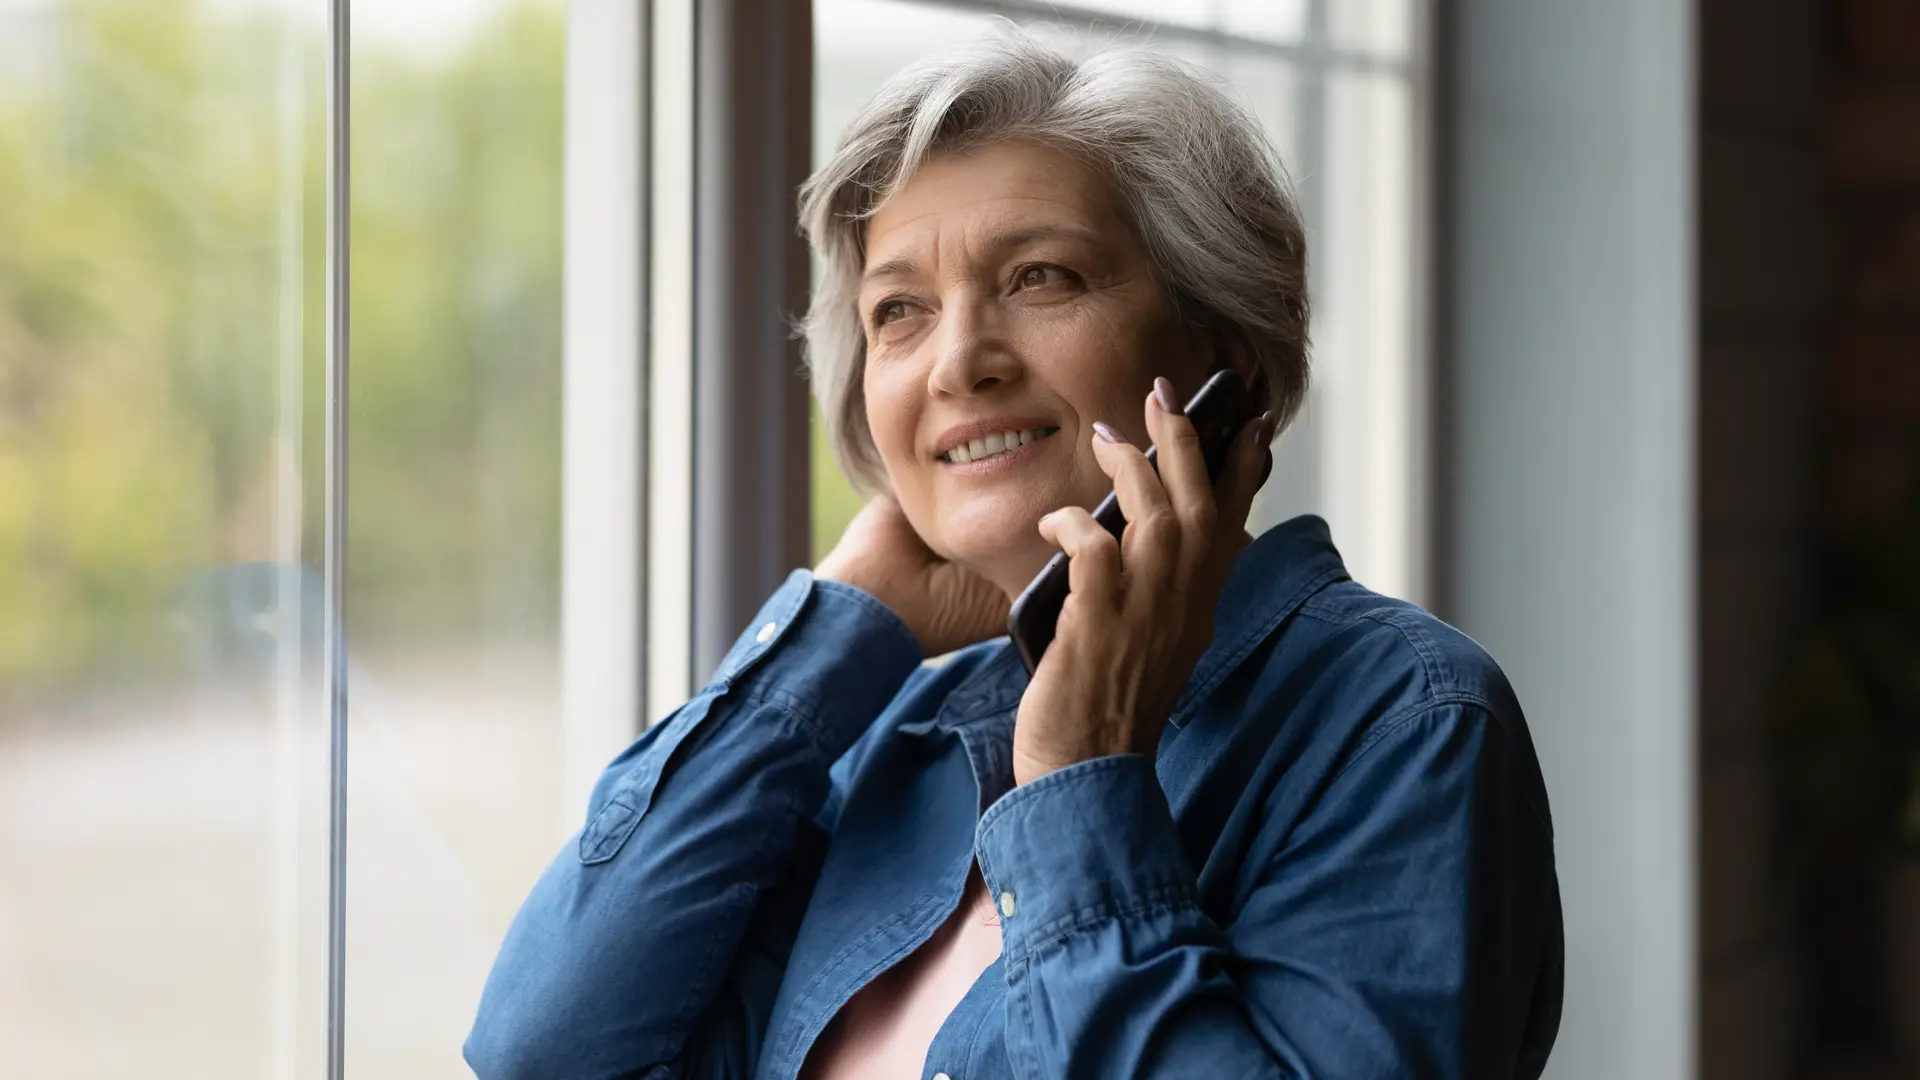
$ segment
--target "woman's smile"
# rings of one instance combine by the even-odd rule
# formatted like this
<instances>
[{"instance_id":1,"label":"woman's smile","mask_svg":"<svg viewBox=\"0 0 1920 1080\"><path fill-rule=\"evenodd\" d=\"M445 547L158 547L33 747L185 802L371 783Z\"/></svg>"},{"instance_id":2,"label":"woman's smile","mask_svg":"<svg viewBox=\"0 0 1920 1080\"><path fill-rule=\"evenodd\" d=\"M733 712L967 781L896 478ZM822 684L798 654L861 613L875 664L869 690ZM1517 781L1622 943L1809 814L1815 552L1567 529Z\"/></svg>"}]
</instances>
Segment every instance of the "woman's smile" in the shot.
<instances>
[{"instance_id":1,"label":"woman's smile","mask_svg":"<svg viewBox=\"0 0 1920 1080\"><path fill-rule=\"evenodd\" d=\"M958 442L938 458L949 474L972 476L999 473L1022 466L1034 460L1049 449L1048 442L1060 429L1051 425L1029 428L1000 430Z\"/></svg>"}]
</instances>

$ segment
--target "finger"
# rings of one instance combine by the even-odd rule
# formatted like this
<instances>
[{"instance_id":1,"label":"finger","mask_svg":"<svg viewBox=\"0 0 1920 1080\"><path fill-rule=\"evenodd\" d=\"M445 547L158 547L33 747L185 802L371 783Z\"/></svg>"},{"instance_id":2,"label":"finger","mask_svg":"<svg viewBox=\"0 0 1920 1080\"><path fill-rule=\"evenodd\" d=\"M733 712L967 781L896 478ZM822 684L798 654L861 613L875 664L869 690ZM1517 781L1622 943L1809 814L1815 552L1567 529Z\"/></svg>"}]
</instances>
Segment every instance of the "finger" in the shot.
<instances>
[{"instance_id":1,"label":"finger","mask_svg":"<svg viewBox=\"0 0 1920 1080\"><path fill-rule=\"evenodd\" d=\"M1118 611L1120 600L1121 555L1119 542L1082 507L1064 507L1043 517L1039 524L1041 535L1069 555L1069 594L1097 610L1107 612Z\"/></svg>"},{"instance_id":2,"label":"finger","mask_svg":"<svg viewBox=\"0 0 1920 1080\"><path fill-rule=\"evenodd\" d=\"M1196 430L1182 411L1170 411L1163 402L1174 402L1172 385L1163 379L1156 379L1155 391L1146 401L1147 424L1155 445L1159 476L1179 524L1182 536L1178 574L1183 581L1191 575L1211 547L1217 515L1214 495Z\"/></svg>"},{"instance_id":3,"label":"finger","mask_svg":"<svg viewBox=\"0 0 1920 1080\"><path fill-rule=\"evenodd\" d=\"M1170 586L1182 537L1179 524L1162 483L1143 452L1112 427L1096 421L1093 443L1096 461L1113 482L1118 504L1127 522L1121 542L1122 567L1130 584L1144 582L1152 589Z\"/></svg>"},{"instance_id":4,"label":"finger","mask_svg":"<svg viewBox=\"0 0 1920 1080\"><path fill-rule=\"evenodd\" d=\"M1236 436L1216 486L1217 524L1209 555L1230 565L1241 549L1241 541L1254 497L1265 480L1271 461L1271 439L1277 424L1274 412L1268 411L1246 424Z\"/></svg>"}]
</instances>

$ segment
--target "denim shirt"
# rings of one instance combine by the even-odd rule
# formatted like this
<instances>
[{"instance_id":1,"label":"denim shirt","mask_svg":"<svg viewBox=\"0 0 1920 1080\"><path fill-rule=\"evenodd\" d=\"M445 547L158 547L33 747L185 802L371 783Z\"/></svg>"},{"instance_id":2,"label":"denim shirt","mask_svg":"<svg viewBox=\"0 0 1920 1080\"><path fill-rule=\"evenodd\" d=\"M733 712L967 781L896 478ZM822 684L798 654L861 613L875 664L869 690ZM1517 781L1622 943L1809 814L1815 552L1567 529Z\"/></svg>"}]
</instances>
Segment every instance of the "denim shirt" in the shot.
<instances>
[{"instance_id":1,"label":"denim shirt","mask_svg":"<svg viewBox=\"0 0 1920 1080\"><path fill-rule=\"evenodd\" d=\"M1169 720L1157 753L1086 760L1014 787L1009 740L1027 675L1004 637L925 665L914 635L872 595L796 571L767 603L696 698L640 737L598 780L584 826L539 880L507 933L464 1050L479 1078L795 1078L810 1047L853 993L928 939L958 905L974 859L1002 912L1003 951L943 1023L927 1054L922 1078L1537 1077L1557 1031L1562 991L1562 927L1546 793L1523 716L1501 671L1473 641L1411 605L1372 594L1349 579L1321 521L1303 516L1265 533L1240 555L1216 611L1216 636Z\"/></svg>"}]
</instances>

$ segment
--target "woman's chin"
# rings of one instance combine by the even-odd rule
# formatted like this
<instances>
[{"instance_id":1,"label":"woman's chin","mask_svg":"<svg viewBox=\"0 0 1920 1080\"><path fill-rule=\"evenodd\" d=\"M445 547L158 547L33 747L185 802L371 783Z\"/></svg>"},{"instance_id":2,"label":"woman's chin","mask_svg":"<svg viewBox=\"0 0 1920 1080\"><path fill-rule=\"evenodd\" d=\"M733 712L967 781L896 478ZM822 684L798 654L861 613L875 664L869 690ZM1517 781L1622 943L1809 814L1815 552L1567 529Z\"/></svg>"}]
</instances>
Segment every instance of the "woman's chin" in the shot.
<instances>
[{"instance_id":1,"label":"woman's chin","mask_svg":"<svg viewBox=\"0 0 1920 1080\"><path fill-rule=\"evenodd\" d=\"M1034 524L1028 523L1024 529L964 538L950 547L952 560L995 584L1011 597L1019 595L1058 550L1041 539ZM1032 533L1032 541L1013 541L1021 532Z\"/></svg>"},{"instance_id":2,"label":"woman's chin","mask_svg":"<svg viewBox=\"0 0 1920 1080\"><path fill-rule=\"evenodd\" d=\"M1042 516L1064 505L1084 505L1083 501L1057 483L999 486L997 490L975 491L941 501L938 510L940 543L934 546L946 557L978 573L1016 596L1059 550L1039 535L1038 522Z\"/></svg>"}]
</instances>

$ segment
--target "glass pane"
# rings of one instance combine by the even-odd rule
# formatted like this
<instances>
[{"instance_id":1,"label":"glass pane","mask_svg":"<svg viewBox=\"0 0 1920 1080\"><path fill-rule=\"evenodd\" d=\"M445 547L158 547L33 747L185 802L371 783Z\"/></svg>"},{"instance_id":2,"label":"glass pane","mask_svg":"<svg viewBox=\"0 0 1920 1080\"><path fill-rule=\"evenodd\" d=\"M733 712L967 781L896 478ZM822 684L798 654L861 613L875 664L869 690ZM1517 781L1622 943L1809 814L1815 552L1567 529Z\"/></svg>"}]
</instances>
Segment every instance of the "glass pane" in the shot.
<instances>
[{"instance_id":1,"label":"glass pane","mask_svg":"<svg viewBox=\"0 0 1920 1080\"><path fill-rule=\"evenodd\" d=\"M1253 41L1314 48L1331 48L1379 59L1406 58L1410 47L1414 0L1088 0L1078 6L1124 19L1135 19L1167 26L1215 31ZM1156 42L1164 48L1174 45L1172 38Z\"/></svg>"},{"instance_id":2,"label":"glass pane","mask_svg":"<svg viewBox=\"0 0 1920 1080\"><path fill-rule=\"evenodd\" d=\"M1093 0L1080 6L1120 17L1150 21L1168 25L1219 31L1255 39L1293 44L1307 38L1311 0Z\"/></svg>"},{"instance_id":3,"label":"glass pane","mask_svg":"<svg viewBox=\"0 0 1920 1080\"><path fill-rule=\"evenodd\" d=\"M1351 574L1371 588L1393 595L1410 596L1420 540L1413 532L1411 498L1420 448L1412 442L1410 422L1416 415L1412 291L1418 282L1413 266L1411 97L1404 79L1382 75L1335 75L1325 83L1315 168L1301 183L1309 208L1314 305L1313 384L1302 418L1276 445L1276 473L1311 462L1312 475L1297 489L1270 483L1254 513L1265 524L1307 510L1327 517Z\"/></svg>"},{"instance_id":4,"label":"glass pane","mask_svg":"<svg viewBox=\"0 0 1920 1080\"><path fill-rule=\"evenodd\" d=\"M1324 0L1327 12L1328 38L1335 47L1390 59L1409 60L1412 54L1417 14L1416 0Z\"/></svg>"},{"instance_id":5,"label":"glass pane","mask_svg":"<svg viewBox=\"0 0 1920 1080\"><path fill-rule=\"evenodd\" d=\"M446 3L439 0L383 0L355 5L353 56L353 352L348 577L352 672L348 869L347 1054L353 1080L470 1076L458 1055L494 950L525 890L555 849L566 823L561 802L561 731L558 676L563 98L567 8L558 0Z\"/></svg>"},{"instance_id":6,"label":"glass pane","mask_svg":"<svg viewBox=\"0 0 1920 1080\"><path fill-rule=\"evenodd\" d=\"M125 1077L244 1080L319 1075L322 1046L326 758L318 672L324 113L322 0L210 4L12 0L0 4L0 489L0 1052L0 1072L26 1080Z\"/></svg>"},{"instance_id":7,"label":"glass pane","mask_svg":"<svg viewBox=\"0 0 1920 1080\"><path fill-rule=\"evenodd\" d=\"M1327 516L1356 577L1383 591L1406 595L1417 553L1411 527L1414 446L1409 442L1415 335L1410 323L1414 285L1411 88L1406 74L1389 68L1374 72L1293 64L1256 49L1162 37L1155 47L1221 76L1229 92L1259 120L1294 183L1307 218L1314 305L1314 379L1305 409L1276 445L1276 468L1254 511L1255 532L1301 512ZM897 0L819 0L816 6L816 162L824 161L846 124L883 81L907 62L986 32L990 20ZM1409 37L1410 4L1405 0L1343 0L1333 5L1253 2L1125 5L1124 0L1103 0L1102 9L1248 34L1291 33L1282 26L1324 26L1349 40L1401 48ZM814 509L816 554L825 554L858 504L831 463L816 425ZM1055 25L1039 27L1045 33L1073 32Z\"/></svg>"}]
</instances>

